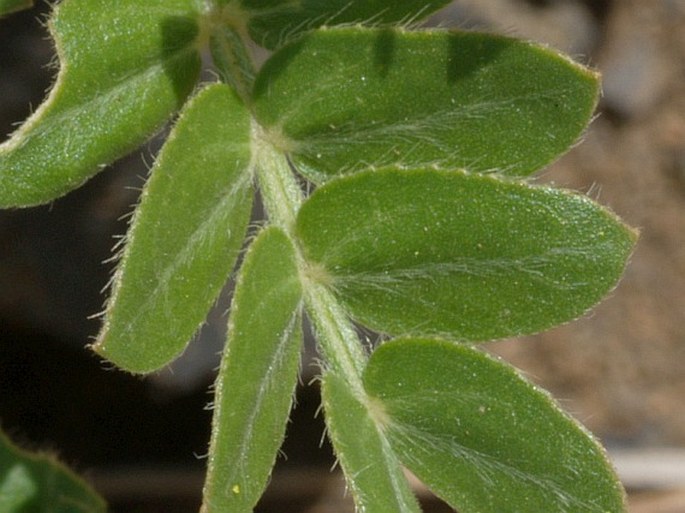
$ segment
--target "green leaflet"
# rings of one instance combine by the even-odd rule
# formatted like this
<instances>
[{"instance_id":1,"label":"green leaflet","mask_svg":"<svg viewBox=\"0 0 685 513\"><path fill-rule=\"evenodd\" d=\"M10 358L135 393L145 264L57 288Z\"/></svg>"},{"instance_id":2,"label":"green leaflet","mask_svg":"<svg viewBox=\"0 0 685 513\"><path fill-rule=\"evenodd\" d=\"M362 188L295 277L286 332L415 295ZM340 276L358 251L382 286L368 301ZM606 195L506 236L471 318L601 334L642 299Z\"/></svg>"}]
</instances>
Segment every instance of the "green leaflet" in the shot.
<instances>
[{"instance_id":1,"label":"green leaflet","mask_svg":"<svg viewBox=\"0 0 685 513\"><path fill-rule=\"evenodd\" d=\"M104 513L106 509L105 502L83 481L50 455L33 454L16 448L4 434L0 431L0 512L5 513Z\"/></svg>"},{"instance_id":2,"label":"green leaflet","mask_svg":"<svg viewBox=\"0 0 685 513\"><path fill-rule=\"evenodd\" d=\"M303 0L299 1L283 0L241 0L241 6L249 16L247 24L251 37L258 43L268 48L273 49L292 39L302 32L326 25L331 26L344 24L349 25L363 23L376 26L397 23L408 23L417 21L426 17L449 3L449 0Z\"/></svg>"},{"instance_id":3,"label":"green leaflet","mask_svg":"<svg viewBox=\"0 0 685 513\"><path fill-rule=\"evenodd\" d=\"M480 172L496 171L508 175L528 175L566 151L588 124L598 97L598 76L551 50L518 40L485 34L438 31L407 32L399 29L365 29L360 27L317 30L278 51L263 67L255 82L255 116L270 134L273 143L289 153L301 172L317 183L341 173L350 173L373 166L397 165L404 167L436 166Z\"/></svg>"},{"instance_id":4,"label":"green leaflet","mask_svg":"<svg viewBox=\"0 0 685 513\"><path fill-rule=\"evenodd\" d=\"M372 355L364 376L365 388L379 409L380 426L401 461L438 495L461 513L618 513L624 511L623 491L601 448L581 426L559 410L549 397L519 376L513 369L470 347L437 340L404 338L385 343Z\"/></svg>"},{"instance_id":5,"label":"green leaflet","mask_svg":"<svg viewBox=\"0 0 685 513\"><path fill-rule=\"evenodd\" d=\"M0 207L27 206L52 200L82 183L105 165L142 142L185 104L154 166L124 245L95 351L129 372L144 373L163 367L183 351L233 269L249 222L255 173L270 224L255 236L238 275L216 394L202 513L250 513L263 493L283 438L297 380L302 342L302 307L306 308L322 357L322 396L328 431L360 513L420 513L401 466L405 465L461 513L621 513L624 509L624 493L600 446L546 396L510 368L459 341L477 342L538 331L578 317L616 285L637 235L593 201L573 193L516 182L567 151L588 124L599 93L597 74L544 47L500 36L432 30L409 32L405 28L447 4L445 0L62 0L49 22L61 68L47 100L0 148ZM50 457L33 456L15 449L0 433L0 513L101 513L104 501ZM383 334L401 335L369 355L355 330L354 320ZM200 73L200 54L209 50L222 84L205 85L186 103ZM257 74L247 36L275 52ZM32 5L31 0L0 0L0 15ZM307 200L298 173L321 187Z\"/></svg>"},{"instance_id":6,"label":"green leaflet","mask_svg":"<svg viewBox=\"0 0 685 513\"><path fill-rule=\"evenodd\" d=\"M186 106L155 163L130 229L121 261L115 276L102 330L94 347L97 352L117 365L132 372L150 372L168 363L181 352L206 315L233 267L244 236L251 209L252 199L250 160L250 115L227 85L215 84L204 89Z\"/></svg>"},{"instance_id":7,"label":"green leaflet","mask_svg":"<svg viewBox=\"0 0 685 513\"><path fill-rule=\"evenodd\" d=\"M297 378L302 340L300 311L301 291L293 247L284 232L275 227L264 229L251 246L241 270L232 304L227 346L225 350L215 392L213 428L208 471L202 513L251 512L263 492L283 438Z\"/></svg>"},{"instance_id":8,"label":"green leaflet","mask_svg":"<svg viewBox=\"0 0 685 513\"><path fill-rule=\"evenodd\" d=\"M33 5L33 0L0 0L0 16L25 9L31 8Z\"/></svg>"},{"instance_id":9,"label":"green leaflet","mask_svg":"<svg viewBox=\"0 0 685 513\"><path fill-rule=\"evenodd\" d=\"M322 384L322 396L328 433L342 467L359 512L376 513L419 513L420 509L403 473L396 456L390 447L386 438L379 430L370 410L351 391L345 380L332 372L328 372L324 377Z\"/></svg>"},{"instance_id":10,"label":"green leaflet","mask_svg":"<svg viewBox=\"0 0 685 513\"><path fill-rule=\"evenodd\" d=\"M302 207L297 218L297 232L306 258L317 271L321 283L329 286L355 319L377 331L393 334L440 335L463 341L483 341L535 332L574 319L598 302L617 283L637 236L609 212L583 196L566 191L505 181L489 176L431 169L407 170L385 169L365 172L333 180L317 190Z\"/></svg>"},{"instance_id":11,"label":"green leaflet","mask_svg":"<svg viewBox=\"0 0 685 513\"><path fill-rule=\"evenodd\" d=\"M142 3L136 0L90 0L86 8L78 0L64 0L55 10L48 26L56 44L61 67L55 84L47 99L13 136L0 146L0 207L27 206L49 201L75 188L107 164L139 145L180 107L196 82L200 65L196 41L198 30L195 0L151 0Z\"/></svg>"}]
</instances>

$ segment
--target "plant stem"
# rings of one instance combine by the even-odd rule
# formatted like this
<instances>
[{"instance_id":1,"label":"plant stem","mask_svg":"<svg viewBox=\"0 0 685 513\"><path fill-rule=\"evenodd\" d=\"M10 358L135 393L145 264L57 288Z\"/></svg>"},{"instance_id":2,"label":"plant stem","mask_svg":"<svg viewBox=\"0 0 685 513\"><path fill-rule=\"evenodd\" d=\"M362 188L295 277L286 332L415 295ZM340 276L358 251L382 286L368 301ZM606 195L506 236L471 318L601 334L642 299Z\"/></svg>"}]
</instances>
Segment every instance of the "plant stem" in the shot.
<instances>
[{"instance_id":1,"label":"plant stem","mask_svg":"<svg viewBox=\"0 0 685 513\"><path fill-rule=\"evenodd\" d=\"M359 339L348 317L329 289L312 278L307 272L309 267L293 234L298 210L305 199L301 188L283 153L264 140L259 127L253 127L253 148L257 175L264 204L270 221L283 229L291 238L296 249L307 311L315 329L322 353L328 366L345 379L359 399L365 398L361 377L366 361L366 357Z\"/></svg>"},{"instance_id":2,"label":"plant stem","mask_svg":"<svg viewBox=\"0 0 685 513\"><path fill-rule=\"evenodd\" d=\"M261 128L253 121L252 149L254 162L259 182L262 199L270 221L281 228L293 239L293 232L296 215L305 198L284 154L272 146L265 138Z\"/></svg>"},{"instance_id":3,"label":"plant stem","mask_svg":"<svg viewBox=\"0 0 685 513\"><path fill-rule=\"evenodd\" d=\"M231 26L222 25L214 28L210 36L210 48L213 60L222 81L231 85L245 103L249 105L252 86L256 73L252 60L239 32Z\"/></svg>"},{"instance_id":4,"label":"plant stem","mask_svg":"<svg viewBox=\"0 0 685 513\"><path fill-rule=\"evenodd\" d=\"M364 397L361 377L366 358L358 337L347 316L329 289L307 276L308 265L302 254L293 233L297 213L305 198L285 155L271 144L260 126L253 122L252 133L252 146L254 161L264 204L270 221L284 230L290 237L298 251L297 258L302 277L302 283L309 316L316 330L324 358L329 366L346 379L354 392L360 399ZM244 101L249 102L249 94L255 74L254 67L238 30L226 23L213 29L210 40L213 59L223 80L233 86Z\"/></svg>"},{"instance_id":5,"label":"plant stem","mask_svg":"<svg viewBox=\"0 0 685 513\"><path fill-rule=\"evenodd\" d=\"M366 358L358 337L346 314L328 288L320 284L305 279L303 285L305 296L305 302L310 319L314 325L323 355L330 368L345 379L358 399L363 401L365 397L361 376L366 362Z\"/></svg>"}]
</instances>

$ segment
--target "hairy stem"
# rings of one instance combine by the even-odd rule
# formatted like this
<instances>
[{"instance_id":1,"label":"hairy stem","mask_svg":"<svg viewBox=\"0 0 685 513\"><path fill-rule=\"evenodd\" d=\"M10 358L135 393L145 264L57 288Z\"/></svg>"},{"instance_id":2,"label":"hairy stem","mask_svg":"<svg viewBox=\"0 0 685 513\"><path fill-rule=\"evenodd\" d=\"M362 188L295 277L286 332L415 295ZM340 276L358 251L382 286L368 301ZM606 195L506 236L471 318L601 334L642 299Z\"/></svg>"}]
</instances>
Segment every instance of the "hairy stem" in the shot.
<instances>
[{"instance_id":1,"label":"hairy stem","mask_svg":"<svg viewBox=\"0 0 685 513\"><path fill-rule=\"evenodd\" d=\"M293 233L298 210L305 198L301 188L283 153L264 140L259 127L253 127L253 154L263 200L270 221L283 229L291 238L298 251L297 255L308 314L313 324L326 364L343 376L360 399L364 397L361 376L365 363L366 357L358 337L348 317L328 288L314 280L308 272L308 265L302 254Z\"/></svg>"},{"instance_id":2,"label":"hairy stem","mask_svg":"<svg viewBox=\"0 0 685 513\"><path fill-rule=\"evenodd\" d=\"M264 206L271 222L281 228L292 238L296 215L304 199L304 195L294 175L284 154L273 147L269 142L265 140L261 128L253 121L253 132L252 143L253 161L258 178Z\"/></svg>"},{"instance_id":3,"label":"hairy stem","mask_svg":"<svg viewBox=\"0 0 685 513\"><path fill-rule=\"evenodd\" d=\"M303 285L303 289L305 293L305 302L310 319L314 325L323 355L328 365L339 375L345 379L358 399L365 403L365 394L361 379L362 372L365 366L366 358L358 337L346 314L328 288L318 283L310 282L305 279Z\"/></svg>"}]
</instances>

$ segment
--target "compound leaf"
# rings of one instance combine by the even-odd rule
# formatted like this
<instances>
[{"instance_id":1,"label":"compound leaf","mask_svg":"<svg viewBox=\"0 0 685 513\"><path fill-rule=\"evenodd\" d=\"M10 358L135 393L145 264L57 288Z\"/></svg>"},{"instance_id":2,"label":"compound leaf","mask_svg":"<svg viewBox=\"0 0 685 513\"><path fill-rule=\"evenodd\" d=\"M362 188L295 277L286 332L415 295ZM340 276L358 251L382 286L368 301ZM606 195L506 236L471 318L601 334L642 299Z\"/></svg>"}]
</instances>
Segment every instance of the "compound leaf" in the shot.
<instances>
[{"instance_id":1,"label":"compound leaf","mask_svg":"<svg viewBox=\"0 0 685 513\"><path fill-rule=\"evenodd\" d=\"M589 122L598 96L598 76L549 49L513 39L485 34L437 31L408 32L396 29L339 28L315 31L278 51L263 67L256 80L254 96L257 117L276 145L288 152L300 171L313 181L322 182L335 175L353 172L373 166L399 165L407 168L429 165L480 172L496 171L508 175L528 175L557 157L572 145Z\"/></svg>"},{"instance_id":2,"label":"compound leaf","mask_svg":"<svg viewBox=\"0 0 685 513\"><path fill-rule=\"evenodd\" d=\"M49 23L61 66L56 82L46 100L0 148L0 207L27 206L49 201L77 187L105 165L139 145L180 107L198 78L200 63L196 40L199 31L194 0L154 0L143 2L136 0L92 0L88 2L66 0L57 6Z\"/></svg>"},{"instance_id":3,"label":"compound leaf","mask_svg":"<svg viewBox=\"0 0 685 513\"><path fill-rule=\"evenodd\" d=\"M319 272L320 280L329 286L356 320L378 331L392 334L441 335L463 341L483 341L535 332L574 319L599 301L617 283L634 243L635 233L622 224L615 216L584 196L566 191L512 182L478 174L430 169L408 170L387 169L368 171L330 181L316 191L302 207L297 220L297 231L306 257Z\"/></svg>"},{"instance_id":4,"label":"compound leaf","mask_svg":"<svg viewBox=\"0 0 685 513\"><path fill-rule=\"evenodd\" d=\"M181 352L206 315L233 267L244 236L251 209L252 197L250 162L250 117L246 109L227 85L215 84L204 89L186 106L155 163L130 229L121 261L116 272L102 330L94 347L97 352L121 367L132 372L150 372L168 363Z\"/></svg>"},{"instance_id":5,"label":"compound leaf","mask_svg":"<svg viewBox=\"0 0 685 513\"><path fill-rule=\"evenodd\" d=\"M450 0L304 0L295 2L288 0L241 0L242 7L249 15L248 28L252 38L261 45L271 49L275 48L303 32L325 25L331 26L343 24L347 25L364 23L376 26L397 23L406 23L418 21L448 4Z\"/></svg>"},{"instance_id":6,"label":"compound leaf","mask_svg":"<svg viewBox=\"0 0 685 513\"><path fill-rule=\"evenodd\" d=\"M583 428L560 410L548 396L523 379L511 368L470 347L441 340L404 338L385 343L373 353L364 375L365 389L382 413L379 417L381 429L401 461L438 495L461 513L618 513L624 511L624 492L602 449Z\"/></svg>"},{"instance_id":7,"label":"compound leaf","mask_svg":"<svg viewBox=\"0 0 685 513\"><path fill-rule=\"evenodd\" d=\"M283 438L298 374L300 353L302 342L300 309L301 291L293 247L286 235L276 226L264 229L251 246L240 272L232 305L227 344L216 385L213 426L208 473L205 487L203 513L222 512L251 512L263 492Z\"/></svg>"},{"instance_id":8,"label":"compound leaf","mask_svg":"<svg viewBox=\"0 0 685 513\"><path fill-rule=\"evenodd\" d=\"M322 396L328 432L343 470L357 507L357 511L366 511L370 513L419 513L420 509L413 495L395 454L372 416L373 412L363 399L356 397L345 380L332 372L327 372L322 382Z\"/></svg>"},{"instance_id":9,"label":"compound leaf","mask_svg":"<svg viewBox=\"0 0 685 513\"><path fill-rule=\"evenodd\" d=\"M106 511L105 502L81 479L50 455L29 453L14 446L4 434L0 431L0 511L7 513L102 513Z\"/></svg>"}]
</instances>

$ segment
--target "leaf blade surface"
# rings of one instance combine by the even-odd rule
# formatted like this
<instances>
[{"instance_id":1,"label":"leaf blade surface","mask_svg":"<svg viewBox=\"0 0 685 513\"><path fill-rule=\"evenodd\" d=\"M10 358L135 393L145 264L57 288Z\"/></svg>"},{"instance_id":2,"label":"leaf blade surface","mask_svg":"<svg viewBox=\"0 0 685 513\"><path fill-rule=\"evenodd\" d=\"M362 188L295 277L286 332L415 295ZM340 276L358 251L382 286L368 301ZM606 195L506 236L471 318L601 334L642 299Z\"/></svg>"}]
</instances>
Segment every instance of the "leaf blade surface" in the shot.
<instances>
[{"instance_id":1,"label":"leaf blade surface","mask_svg":"<svg viewBox=\"0 0 685 513\"><path fill-rule=\"evenodd\" d=\"M372 356L364 376L365 389L384 407L385 419L384 432L401 461L430 488L462 513L540 513L619 513L624 511L624 492L602 449L583 428L558 408L549 396L526 381L510 367L471 347L442 340L403 338L384 343Z\"/></svg>"},{"instance_id":2,"label":"leaf blade surface","mask_svg":"<svg viewBox=\"0 0 685 513\"><path fill-rule=\"evenodd\" d=\"M302 339L300 307L301 291L293 247L286 235L278 228L272 227L263 230L250 247L240 273L230 314L228 339L216 385L212 438L208 472L204 491L203 512L251 512L263 492L283 438L297 380Z\"/></svg>"},{"instance_id":3,"label":"leaf blade surface","mask_svg":"<svg viewBox=\"0 0 685 513\"><path fill-rule=\"evenodd\" d=\"M515 176L529 175L565 152L586 128L598 99L598 75L545 48L506 37L464 32L429 31L409 32L393 29L337 28L315 31L277 52L262 68L255 83L255 116L304 174L319 183L337 175L377 166L399 165L405 167L436 166L480 172L495 172Z\"/></svg>"},{"instance_id":4,"label":"leaf blade surface","mask_svg":"<svg viewBox=\"0 0 685 513\"><path fill-rule=\"evenodd\" d=\"M31 453L18 448L8 439L4 433L0 432L0 510L4 513L105 513L106 509L105 501L81 479L50 455Z\"/></svg>"},{"instance_id":5,"label":"leaf blade surface","mask_svg":"<svg viewBox=\"0 0 685 513\"><path fill-rule=\"evenodd\" d=\"M268 48L273 49L294 38L303 32L325 25L332 26L338 25L367 24L376 26L389 24L414 22L424 18L446 5L450 0L306 0L295 2L284 0L242 0L241 5L249 13L248 28L253 39L258 43Z\"/></svg>"},{"instance_id":6,"label":"leaf blade surface","mask_svg":"<svg viewBox=\"0 0 685 513\"><path fill-rule=\"evenodd\" d=\"M130 372L150 372L168 363L180 353L204 319L235 263L249 219L252 202L250 159L250 115L227 85L215 84L204 89L188 103L155 163L127 237L126 245L115 276L103 326L93 349L101 355Z\"/></svg>"},{"instance_id":7,"label":"leaf blade surface","mask_svg":"<svg viewBox=\"0 0 685 513\"><path fill-rule=\"evenodd\" d=\"M483 341L536 332L580 316L614 287L632 250L636 235L613 215L584 196L557 189L527 185L482 175L431 169L408 170L382 169L339 178L319 188L300 209L296 228L307 258L325 271L323 278L357 321L375 330L391 334L437 335L464 341Z\"/></svg>"},{"instance_id":8,"label":"leaf blade surface","mask_svg":"<svg viewBox=\"0 0 685 513\"><path fill-rule=\"evenodd\" d=\"M56 7L48 25L56 44L61 67L55 84L46 100L0 148L0 207L27 206L43 203L69 192L109 163L141 144L181 106L197 80L200 64L196 41L199 31L195 3L190 0L154 1L142 3L132 0L122 0L114 3L103 0L94 0L86 4L68 0Z\"/></svg>"}]
</instances>

